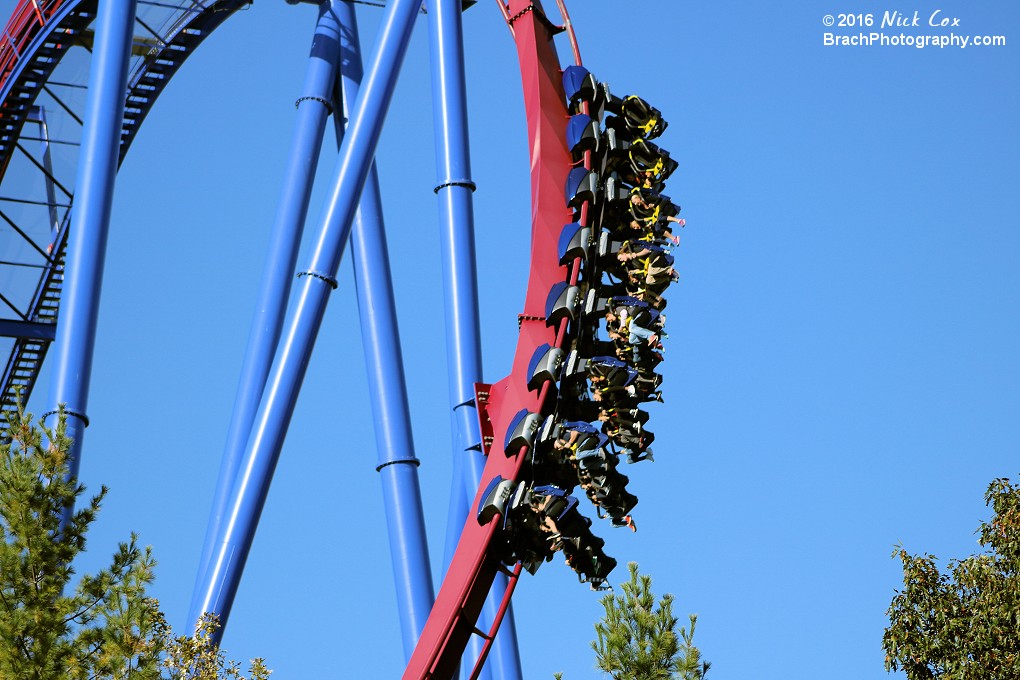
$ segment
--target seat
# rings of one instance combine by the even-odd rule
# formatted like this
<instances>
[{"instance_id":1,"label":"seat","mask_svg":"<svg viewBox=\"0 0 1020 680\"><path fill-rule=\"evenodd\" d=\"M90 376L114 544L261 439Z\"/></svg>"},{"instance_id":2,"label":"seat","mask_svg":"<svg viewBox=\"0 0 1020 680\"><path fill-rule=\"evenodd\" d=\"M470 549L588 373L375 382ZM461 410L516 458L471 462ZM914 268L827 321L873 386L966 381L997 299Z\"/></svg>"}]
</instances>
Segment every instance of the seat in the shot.
<instances>
[{"instance_id":1,"label":"seat","mask_svg":"<svg viewBox=\"0 0 1020 680\"><path fill-rule=\"evenodd\" d=\"M678 167L678 163L670 158L668 153L656 145L641 139L636 139L627 149L628 159L635 174L642 177L647 171L654 174L654 181L660 182L668 178Z\"/></svg>"},{"instance_id":2,"label":"seat","mask_svg":"<svg viewBox=\"0 0 1020 680\"><path fill-rule=\"evenodd\" d=\"M595 97L598 90L598 83L592 74L582 66L574 65L565 68L562 75L562 84L569 108L573 110L579 107L580 103L584 101L591 102Z\"/></svg>"},{"instance_id":3,"label":"seat","mask_svg":"<svg viewBox=\"0 0 1020 680\"><path fill-rule=\"evenodd\" d=\"M661 118L661 112L639 97L632 95L623 99L620 108L620 116L627 128L634 132L643 139L652 139L661 135L665 130L668 124Z\"/></svg>"},{"instance_id":4,"label":"seat","mask_svg":"<svg viewBox=\"0 0 1020 680\"><path fill-rule=\"evenodd\" d=\"M498 476L491 480L482 496L483 500L477 512L477 519L480 525L485 525L497 514L505 514L507 503L512 493L514 486L514 482Z\"/></svg>"},{"instance_id":5,"label":"seat","mask_svg":"<svg viewBox=\"0 0 1020 680\"><path fill-rule=\"evenodd\" d=\"M540 389L544 383L558 380L561 367L566 354L563 349L545 343L536 349L529 363L528 373L529 375L528 390L535 390Z\"/></svg>"},{"instance_id":6,"label":"seat","mask_svg":"<svg viewBox=\"0 0 1020 680\"><path fill-rule=\"evenodd\" d=\"M571 286L566 282L559 282L551 287L546 303L546 326L557 326L564 318L572 322L576 318L576 314L581 301L581 295L580 288L576 286Z\"/></svg>"},{"instance_id":7,"label":"seat","mask_svg":"<svg viewBox=\"0 0 1020 680\"><path fill-rule=\"evenodd\" d=\"M574 222L563 226L558 242L558 249L559 261L561 265L566 264L576 258L586 259L592 242L592 228L584 227L578 222Z\"/></svg>"},{"instance_id":8,"label":"seat","mask_svg":"<svg viewBox=\"0 0 1020 680\"><path fill-rule=\"evenodd\" d=\"M599 192L599 178L598 173L586 169L582 167L578 167L571 170L568 174L564 192L566 204L571 208L579 209L584 202L594 203Z\"/></svg>"},{"instance_id":9,"label":"seat","mask_svg":"<svg viewBox=\"0 0 1020 680\"><path fill-rule=\"evenodd\" d=\"M542 419L540 415L521 409L514 417L508 427L504 444L505 455L510 456L516 455L525 445L529 450L533 447L535 438Z\"/></svg>"},{"instance_id":10,"label":"seat","mask_svg":"<svg viewBox=\"0 0 1020 680\"><path fill-rule=\"evenodd\" d=\"M612 98L608 86L599 82L583 66L573 65L564 69L562 77L563 90L567 100L568 110L572 113L578 113L582 111L584 102L589 104L588 114L595 120L601 120L604 111L608 103Z\"/></svg>"},{"instance_id":11,"label":"seat","mask_svg":"<svg viewBox=\"0 0 1020 680\"><path fill-rule=\"evenodd\" d=\"M576 114L569 119L567 126L567 145L575 160L580 160L586 150L597 154L600 144L601 136L598 123L585 114Z\"/></svg>"},{"instance_id":12,"label":"seat","mask_svg":"<svg viewBox=\"0 0 1020 680\"><path fill-rule=\"evenodd\" d=\"M603 193L604 199L607 203L611 203L625 200L629 200L630 191L622 182L616 173L609 173L606 177L604 184L604 189Z\"/></svg>"},{"instance_id":13,"label":"seat","mask_svg":"<svg viewBox=\"0 0 1020 680\"><path fill-rule=\"evenodd\" d=\"M606 378L607 385L617 387L624 387L632 383L636 378L638 373L635 369L631 368L623 361L614 357L604 356L590 358L587 367L588 375Z\"/></svg>"}]
</instances>

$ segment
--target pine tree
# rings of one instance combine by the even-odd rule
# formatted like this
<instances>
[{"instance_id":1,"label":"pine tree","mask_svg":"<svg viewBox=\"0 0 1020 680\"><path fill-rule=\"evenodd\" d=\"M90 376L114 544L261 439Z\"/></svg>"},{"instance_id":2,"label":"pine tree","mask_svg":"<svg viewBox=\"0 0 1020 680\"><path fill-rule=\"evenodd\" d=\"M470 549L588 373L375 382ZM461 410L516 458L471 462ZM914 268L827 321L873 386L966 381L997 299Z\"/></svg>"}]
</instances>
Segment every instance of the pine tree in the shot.
<instances>
[{"instance_id":1,"label":"pine tree","mask_svg":"<svg viewBox=\"0 0 1020 680\"><path fill-rule=\"evenodd\" d=\"M697 616L690 614L690 629L678 627L678 618L672 614L673 596L667 593L657 603L651 589L651 577L639 574L638 565L632 561L629 565L630 581L621 585L622 595L607 594L601 602L605 609L605 618L595 626L598 639L592 643L597 659L597 667L615 680L702 680L711 663L702 660L699 649L692 644Z\"/></svg>"},{"instance_id":2,"label":"pine tree","mask_svg":"<svg viewBox=\"0 0 1020 680\"><path fill-rule=\"evenodd\" d=\"M985 503L993 508L993 519L979 527L979 543L986 549L984 553L949 562L947 572L940 572L934 555L910 555L900 546L893 554L902 560L904 588L893 597L888 612L890 623L883 636L886 670L903 670L910 680L926 680L934 678L966 678L970 680L1006 680L1020 678L1020 485L1011 484L1008 479L995 479L985 494Z\"/></svg>"},{"instance_id":3,"label":"pine tree","mask_svg":"<svg viewBox=\"0 0 1020 680\"><path fill-rule=\"evenodd\" d=\"M219 625L216 615L206 613L199 622L194 636L175 636L160 613L155 623L153 636L164 651L161 666L166 680L267 680L272 672L266 668L264 661L260 658L252 659L250 666L250 678L242 674L239 663L227 660L223 652L218 649L212 641L212 637Z\"/></svg>"},{"instance_id":4,"label":"pine tree","mask_svg":"<svg viewBox=\"0 0 1020 680\"><path fill-rule=\"evenodd\" d=\"M0 608L0 676L27 679L121 677L133 672L139 679L156 677L156 658L145 636L153 610L142 594L153 578L151 550L139 548L135 537L118 547L109 567L94 575L84 575L72 590L73 560L86 546L86 534L108 489L104 487L83 507L71 513L62 527L61 518L84 492L84 488L66 474L68 445L62 412L55 430L40 430L31 424L31 417L19 410L18 417L9 417L11 443L2 445L0 470Z\"/></svg>"},{"instance_id":5,"label":"pine tree","mask_svg":"<svg viewBox=\"0 0 1020 680\"><path fill-rule=\"evenodd\" d=\"M105 486L83 507L73 510L85 488L69 476L67 457L71 442L66 435L64 413L60 411L55 430L35 426L19 404L17 415L8 414L11 442L0 445L0 669L0 677L27 680L158 679L217 680L221 678L245 680L235 663L227 662L211 641L215 618L204 619L195 637L174 637L155 600L146 596L146 588L153 582L155 562L150 547L140 548L134 535L114 553L109 567L73 582L75 557L85 549L87 530L95 520L107 490ZM258 658L251 665L251 680L264 680L270 674Z\"/></svg>"}]
</instances>

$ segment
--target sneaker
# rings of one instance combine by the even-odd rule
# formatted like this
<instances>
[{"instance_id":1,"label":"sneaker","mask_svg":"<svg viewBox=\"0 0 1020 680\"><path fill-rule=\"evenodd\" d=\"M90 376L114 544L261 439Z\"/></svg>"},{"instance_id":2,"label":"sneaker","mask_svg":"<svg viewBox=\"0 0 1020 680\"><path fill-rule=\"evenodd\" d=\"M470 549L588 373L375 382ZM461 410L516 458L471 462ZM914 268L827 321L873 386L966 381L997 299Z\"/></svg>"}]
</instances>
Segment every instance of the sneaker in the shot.
<instances>
[{"instance_id":1,"label":"sneaker","mask_svg":"<svg viewBox=\"0 0 1020 680\"><path fill-rule=\"evenodd\" d=\"M627 515L622 518L621 522L623 523L618 526L626 526L630 528L634 532L636 532L636 525L633 519L630 515Z\"/></svg>"}]
</instances>

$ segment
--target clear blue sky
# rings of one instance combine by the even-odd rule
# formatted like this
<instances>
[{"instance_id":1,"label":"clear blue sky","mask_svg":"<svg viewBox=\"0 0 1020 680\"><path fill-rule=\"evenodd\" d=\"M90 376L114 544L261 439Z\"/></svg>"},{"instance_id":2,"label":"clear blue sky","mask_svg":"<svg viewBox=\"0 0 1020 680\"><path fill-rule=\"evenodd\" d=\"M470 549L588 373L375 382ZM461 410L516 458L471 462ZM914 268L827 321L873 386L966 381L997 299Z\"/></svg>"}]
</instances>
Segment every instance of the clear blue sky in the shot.
<instances>
[{"instance_id":1,"label":"clear blue sky","mask_svg":"<svg viewBox=\"0 0 1020 680\"><path fill-rule=\"evenodd\" d=\"M1019 5L1011 0L770 3L576 0L570 4L586 65L618 94L639 94L660 108L671 125L661 142L681 164L668 189L688 220L678 255L681 283L669 291L665 404L651 407L657 461L629 467L639 532L602 529L622 579L631 559L677 599L677 611L699 613L698 641L718 680L760 678L857 680L881 676L883 614L901 577L893 546L950 557L974 552L984 489L993 477L1016 475L1020 428L1020 222L1015 201L1020 178ZM89 488L112 487L80 571L104 560L131 530L153 545L160 564L155 592L175 625L183 629L289 139L315 15L314 6L263 0L229 20L184 67L147 119L118 177L82 477ZM265 656L280 678L390 678L403 668L350 269L345 265L333 296L223 644L232 657ZM426 23L417 28L380 148L379 158L434 569L441 565L450 457L437 219ZM515 49L496 7L483 0L465 15L486 380L498 381L509 369L526 278L529 221L528 160ZM601 611L598 598L558 559L522 582L514 599L526 678L595 678L588 642ZM1006 35L1005 47L824 47L824 14L919 10L922 23L937 8L960 19L959 35ZM326 153L308 224L313 231L335 154ZM362 42L370 50L381 10L360 6ZM43 388L32 407L47 410Z\"/></svg>"}]
</instances>

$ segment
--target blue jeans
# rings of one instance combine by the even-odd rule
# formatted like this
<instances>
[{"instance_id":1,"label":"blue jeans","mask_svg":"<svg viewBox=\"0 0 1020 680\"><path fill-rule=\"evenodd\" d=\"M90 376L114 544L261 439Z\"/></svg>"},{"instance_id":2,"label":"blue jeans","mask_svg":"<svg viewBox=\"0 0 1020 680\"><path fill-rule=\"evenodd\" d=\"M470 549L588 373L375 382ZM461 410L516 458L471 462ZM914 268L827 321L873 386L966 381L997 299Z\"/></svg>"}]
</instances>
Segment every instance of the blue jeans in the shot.
<instances>
[{"instance_id":1,"label":"blue jeans","mask_svg":"<svg viewBox=\"0 0 1020 680\"><path fill-rule=\"evenodd\" d=\"M638 326L632 322L630 325L630 333L628 340L632 345L633 359L636 364L640 359L640 352L642 347L648 339L655 335L654 331Z\"/></svg>"}]
</instances>

